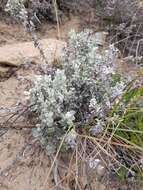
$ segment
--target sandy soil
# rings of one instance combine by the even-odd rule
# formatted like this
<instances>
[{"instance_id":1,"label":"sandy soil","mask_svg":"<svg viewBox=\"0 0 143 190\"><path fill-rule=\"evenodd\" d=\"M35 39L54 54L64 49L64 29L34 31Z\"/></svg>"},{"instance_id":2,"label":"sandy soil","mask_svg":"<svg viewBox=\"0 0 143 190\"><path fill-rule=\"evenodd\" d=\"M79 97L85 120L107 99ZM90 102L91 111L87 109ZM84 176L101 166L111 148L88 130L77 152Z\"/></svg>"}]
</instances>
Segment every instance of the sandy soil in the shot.
<instances>
[{"instance_id":1,"label":"sandy soil","mask_svg":"<svg viewBox=\"0 0 143 190\"><path fill-rule=\"evenodd\" d=\"M0 132L0 190L53 190L57 189L53 181L52 177L46 182L47 186L43 188L50 166L50 161L45 153L38 144L36 145L33 141L31 134L30 129L21 130L11 129L1 129ZM9 77L2 75L1 71L5 70L7 75L7 69L13 69L13 67L9 67L3 68L3 64L1 62L0 67L0 108L6 107L6 108L10 108L14 107L20 103L25 101L24 95L24 91L27 85L27 80L33 76L37 71L34 66L26 68L21 68L17 70ZM15 54L15 52L13 53L14 48L10 49L12 44L15 48L15 51L19 51L19 43L24 42L31 41L31 37L25 32L21 26L13 24L7 24L4 22L0 21L0 41L1 57L5 57L9 58ZM57 39L57 29L55 25L45 24L40 32L36 32L40 39L53 38ZM65 39L69 30L73 28L78 31L80 28L80 22L77 18L73 18L61 26L60 31L61 39ZM27 43L24 43L22 46L28 54L32 51L29 45L27 47ZM0 109L0 124L8 118L4 117L3 113ZM101 184L96 184L95 189L100 186L100 190L104 190L105 186ZM72 186L70 189L66 186L65 190L72 189ZM23 123L23 117L19 122ZM61 176L64 177L63 171Z\"/></svg>"},{"instance_id":2,"label":"sandy soil","mask_svg":"<svg viewBox=\"0 0 143 190\"><path fill-rule=\"evenodd\" d=\"M21 130L12 129L10 130L0 130L0 190L43 190L42 186L45 181L49 168L49 160L47 156L41 148L37 145L33 144L29 129ZM14 106L25 99L23 93L27 82L23 82L24 78L28 78L34 75L33 69L20 69L12 76L8 79L0 81L0 107L7 107L9 108ZM21 26L17 25L8 25L4 22L0 22L0 48L6 45L15 44L21 42L31 41L31 37L25 32ZM43 25L42 31L36 33L40 39L47 38L57 38L57 31L56 26L49 24ZM71 26L77 30L78 30L79 26L79 20L76 18L74 18L61 27L61 37L64 38L66 37L68 30L70 30ZM45 190L55 189L53 181L47 183L47 187ZM0 122L3 122L4 117L0 117ZM7 50L0 53L4 56Z\"/></svg>"},{"instance_id":3,"label":"sandy soil","mask_svg":"<svg viewBox=\"0 0 143 190\"><path fill-rule=\"evenodd\" d=\"M42 151L38 152L38 147L36 151L34 146L30 145L31 141L30 139L29 130L17 130L11 129L13 130L0 130L1 135L0 140L0 190L32 190L36 189L39 190L42 183L43 177L41 180L40 178L46 171L48 160L46 159L44 163L44 168L41 162L45 159ZM20 85L18 80L16 77L12 77L7 80L3 82L0 82L0 105L4 107L13 107L17 103L23 99L23 92L25 87L24 85ZM41 155L44 158L40 159ZM1 121L5 118L1 118ZM22 74L19 75L22 77Z\"/></svg>"},{"instance_id":4,"label":"sandy soil","mask_svg":"<svg viewBox=\"0 0 143 190\"><path fill-rule=\"evenodd\" d=\"M47 184L46 188L43 189L43 185L45 182L50 166L50 162L47 156L44 152L39 146L35 144L30 134L30 130L28 129L22 130L10 129L8 130L0 130L0 190L54 190L57 189L54 184L52 178L50 180ZM33 68L22 68L9 78L1 82L0 83L0 107L11 107L17 104L17 106L20 101L24 101L24 97L23 93L26 85L24 78L27 78L32 76L34 72ZM8 25L3 22L0 22L0 45L1 47L8 44L12 44L28 41L32 38L21 28L23 27L16 25ZM57 38L57 33L56 26L47 24L43 27L41 32L38 32L38 36L41 38ZM63 25L61 27L61 35L64 39L67 35L67 31L72 28L79 30L80 21L76 18L71 19L73 20L68 21ZM94 179L92 179L93 183L92 185L94 190L104 190L108 188L101 183L96 183ZM0 122L2 122L4 118L0 116ZM72 189L67 187L65 190ZM119 186L113 189L118 189ZM124 190L128 187L123 188Z\"/></svg>"},{"instance_id":5,"label":"sandy soil","mask_svg":"<svg viewBox=\"0 0 143 190\"><path fill-rule=\"evenodd\" d=\"M31 41L31 36L25 31L21 25L13 24L7 24L3 21L0 21L0 46L2 46L5 44L12 44L18 42ZM65 38L70 30L73 29L77 30L76 31L80 29L80 21L78 17L70 17L72 18L60 26L60 33L61 39ZM40 39L53 38L58 38L57 29L56 25L54 25L50 23L47 23L43 25L41 30L36 32L38 33L37 34Z\"/></svg>"}]
</instances>

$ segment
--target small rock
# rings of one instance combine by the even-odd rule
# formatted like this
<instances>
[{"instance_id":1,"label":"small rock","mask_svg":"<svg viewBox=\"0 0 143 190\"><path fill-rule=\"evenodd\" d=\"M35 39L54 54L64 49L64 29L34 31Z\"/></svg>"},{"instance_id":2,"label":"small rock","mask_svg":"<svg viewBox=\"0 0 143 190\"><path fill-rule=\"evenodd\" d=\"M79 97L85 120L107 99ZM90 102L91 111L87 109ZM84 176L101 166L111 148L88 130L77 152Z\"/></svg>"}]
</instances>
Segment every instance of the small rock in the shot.
<instances>
[{"instance_id":1,"label":"small rock","mask_svg":"<svg viewBox=\"0 0 143 190\"><path fill-rule=\"evenodd\" d=\"M5 78L6 77L9 70L9 67L6 67L0 66L0 78Z\"/></svg>"},{"instance_id":2,"label":"small rock","mask_svg":"<svg viewBox=\"0 0 143 190\"><path fill-rule=\"evenodd\" d=\"M96 169L96 171L100 178L101 177L105 174L105 167L100 164L99 164Z\"/></svg>"},{"instance_id":3,"label":"small rock","mask_svg":"<svg viewBox=\"0 0 143 190\"><path fill-rule=\"evenodd\" d=\"M19 43L7 45L0 47L0 64L12 66L18 66L24 63L26 61L24 60L29 60L34 63L39 63L41 62L41 58L39 50L36 48L34 46L33 42L21 42L23 43ZM47 61L48 59L48 63L52 63L55 58L59 58L61 56L61 52L62 50L66 45L66 43L62 41L53 39L42 39L44 40L40 40L39 42L41 45L45 55L46 59Z\"/></svg>"},{"instance_id":4,"label":"small rock","mask_svg":"<svg viewBox=\"0 0 143 190\"><path fill-rule=\"evenodd\" d=\"M7 172L3 174L5 175L4 176L6 177L10 174Z\"/></svg>"},{"instance_id":5,"label":"small rock","mask_svg":"<svg viewBox=\"0 0 143 190\"><path fill-rule=\"evenodd\" d=\"M106 38L108 34L107 32L96 32L95 35L97 45L104 46L105 42L106 42Z\"/></svg>"}]
</instances>

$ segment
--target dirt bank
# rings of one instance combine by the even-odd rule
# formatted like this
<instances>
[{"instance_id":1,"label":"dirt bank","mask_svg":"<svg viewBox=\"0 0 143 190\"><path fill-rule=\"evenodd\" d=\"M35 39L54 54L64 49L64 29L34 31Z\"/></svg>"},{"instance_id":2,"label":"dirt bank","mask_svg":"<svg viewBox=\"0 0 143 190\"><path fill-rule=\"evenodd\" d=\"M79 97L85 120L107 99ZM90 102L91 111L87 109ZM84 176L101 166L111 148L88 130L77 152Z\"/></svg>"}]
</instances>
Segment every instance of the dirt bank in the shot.
<instances>
[{"instance_id":1,"label":"dirt bank","mask_svg":"<svg viewBox=\"0 0 143 190\"><path fill-rule=\"evenodd\" d=\"M50 162L47 156L41 148L35 143L30 134L30 129L19 130L13 129L8 130L0 130L0 190L43 190L43 184L44 184L48 174L50 166ZM34 66L20 68L15 73L5 80L0 81L0 107L12 107L19 104L20 102L24 101L24 91L27 84L27 80L33 76L37 72ZM25 32L21 26L14 24L8 25L4 22L0 22L0 47L7 46L11 44L15 44L22 42L26 42L31 40L31 36ZM77 17L73 17L60 27L61 39L65 39L69 30L73 28L76 30L80 30L80 21ZM53 38L57 39L57 30L56 25L46 23L42 28L40 32L36 32L40 39ZM93 190L105 190L109 189L116 190L120 188L120 184L112 184L113 188L111 188L111 184L108 184L108 187L96 181L96 174L90 176L91 185ZM53 177L51 177L48 182L45 190L53 190L57 189L54 182ZM67 190L72 190L74 186L70 185L69 187L61 188ZM3 56L8 56L8 49L4 49ZM123 185L122 190L132 189L126 185ZM65 173L63 168L62 176L63 180L65 177ZM69 184L73 183L72 179L73 178L69 179ZM84 180L83 176L80 176L82 180ZM1 121L5 118L1 117ZM85 190L89 190L88 188L84 188ZM134 190L137 187L133 187ZM30 48L29 52L32 50Z\"/></svg>"}]
</instances>

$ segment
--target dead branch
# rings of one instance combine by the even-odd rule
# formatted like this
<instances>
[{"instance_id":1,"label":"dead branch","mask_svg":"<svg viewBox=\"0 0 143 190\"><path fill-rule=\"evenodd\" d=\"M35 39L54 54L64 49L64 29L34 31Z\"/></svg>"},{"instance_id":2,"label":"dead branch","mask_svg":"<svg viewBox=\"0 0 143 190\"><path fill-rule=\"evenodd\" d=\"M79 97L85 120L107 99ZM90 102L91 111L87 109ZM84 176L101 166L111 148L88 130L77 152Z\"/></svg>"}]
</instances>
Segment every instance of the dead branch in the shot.
<instances>
[{"instance_id":1,"label":"dead branch","mask_svg":"<svg viewBox=\"0 0 143 190\"><path fill-rule=\"evenodd\" d=\"M26 125L25 123L24 125L18 124L10 124L12 123L5 125L5 123L1 123L0 126L0 130L3 129L12 129L16 130L29 129L35 128L37 126L28 124Z\"/></svg>"}]
</instances>

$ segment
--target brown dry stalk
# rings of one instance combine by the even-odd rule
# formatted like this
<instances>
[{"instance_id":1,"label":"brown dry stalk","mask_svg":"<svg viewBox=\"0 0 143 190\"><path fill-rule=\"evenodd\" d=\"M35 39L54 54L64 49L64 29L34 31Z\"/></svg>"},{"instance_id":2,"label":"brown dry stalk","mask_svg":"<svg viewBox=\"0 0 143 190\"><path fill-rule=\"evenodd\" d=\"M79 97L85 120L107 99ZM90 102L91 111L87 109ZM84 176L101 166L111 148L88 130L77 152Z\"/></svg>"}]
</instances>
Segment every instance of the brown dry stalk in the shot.
<instances>
[{"instance_id":1,"label":"brown dry stalk","mask_svg":"<svg viewBox=\"0 0 143 190\"><path fill-rule=\"evenodd\" d=\"M26 125L16 124L6 124L0 123L0 129L11 129L20 130L25 128L30 129L35 128L35 125L31 125L27 124L28 125L24 124Z\"/></svg>"}]
</instances>

